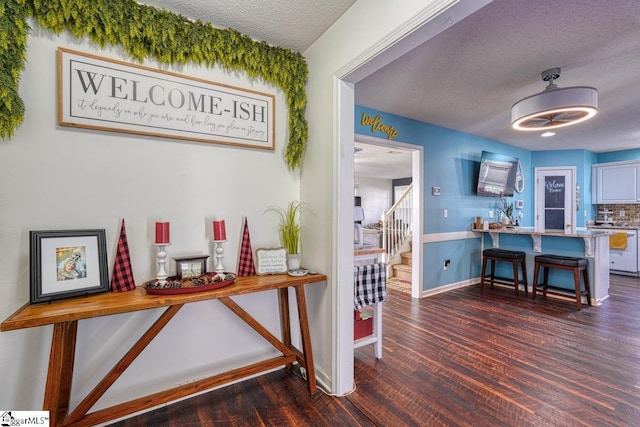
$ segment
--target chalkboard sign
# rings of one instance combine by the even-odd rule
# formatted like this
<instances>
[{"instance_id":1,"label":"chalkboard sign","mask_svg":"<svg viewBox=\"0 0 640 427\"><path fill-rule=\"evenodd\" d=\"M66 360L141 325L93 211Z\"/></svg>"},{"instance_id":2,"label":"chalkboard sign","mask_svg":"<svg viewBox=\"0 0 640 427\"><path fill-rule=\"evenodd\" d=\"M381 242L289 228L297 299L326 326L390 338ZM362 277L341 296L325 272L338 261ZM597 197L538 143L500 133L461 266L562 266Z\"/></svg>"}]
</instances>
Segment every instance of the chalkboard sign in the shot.
<instances>
[{"instance_id":1,"label":"chalkboard sign","mask_svg":"<svg viewBox=\"0 0 640 427\"><path fill-rule=\"evenodd\" d=\"M545 176L544 199L545 197L545 229L556 230L564 230L565 226L565 205L564 207L566 185L565 184L565 176Z\"/></svg>"},{"instance_id":2,"label":"chalkboard sign","mask_svg":"<svg viewBox=\"0 0 640 427\"><path fill-rule=\"evenodd\" d=\"M287 252L285 248L272 248L268 249L258 249L256 252L257 263L256 261L256 274L260 275L271 274L282 274L287 273L288 269L287 258Z\"/></svg>"}]
</instances>

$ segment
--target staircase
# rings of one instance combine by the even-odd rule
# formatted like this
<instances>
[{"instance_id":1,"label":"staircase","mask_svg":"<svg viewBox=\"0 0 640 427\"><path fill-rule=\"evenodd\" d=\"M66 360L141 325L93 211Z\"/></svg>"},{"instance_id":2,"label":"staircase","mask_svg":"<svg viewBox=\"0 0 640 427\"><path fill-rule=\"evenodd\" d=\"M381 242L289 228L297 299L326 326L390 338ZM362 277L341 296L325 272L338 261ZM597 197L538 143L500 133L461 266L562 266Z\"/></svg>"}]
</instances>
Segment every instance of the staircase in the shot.
<instances>
[{"instance_id":1,"label":"staircase","mask_svg":"<svg viewBox=\"0 0 640 427\"><path fill-rule=\"evenodd\" d=\"M401 252L400 254L401 264L391 264L392 273L392 277L408 282L412 282L412 253L411 246L408 252Z\"/></svg>"},{"instance_id":2,"label":"staircase","mask_svg":"<svg viewBox=\"0 0 640 427\"><path fill-rule=\"evenodd\" d=\"M413 202L413 184L410 184L408 187L389 210L383 213L381 218L382 226L382 246L385 251L385 262L390 263L399 253L402 247L407 242L411 240L412 228Z\"/></svg>"},{"instance_id":3,"label":"staircase","mask_svg":"<svg viewBox=\"0 0 640 427\"><path fill-rule=\"evenodd\" d=\"M385 251L383 259L387 266L387 276L394 277L406 281L411 282L412 278L412 272L411 260L412 258L411 245L413 209L413 183L407 188L390 209L382 214L382 246ZM408 248L408 252L402 252L403 250Z\"/></svg>"}]
</instances>

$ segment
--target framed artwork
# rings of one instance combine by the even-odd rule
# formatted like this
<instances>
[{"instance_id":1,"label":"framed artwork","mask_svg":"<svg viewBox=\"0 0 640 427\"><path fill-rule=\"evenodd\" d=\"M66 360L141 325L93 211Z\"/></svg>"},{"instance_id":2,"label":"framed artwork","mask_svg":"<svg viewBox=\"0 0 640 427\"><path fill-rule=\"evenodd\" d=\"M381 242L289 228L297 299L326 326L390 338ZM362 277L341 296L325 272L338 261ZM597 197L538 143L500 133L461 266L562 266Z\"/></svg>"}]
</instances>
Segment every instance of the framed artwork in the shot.
<instances>
[{"instance_id":1,"label":"framed artwork","mask_svg":"<svg viewBox=\"0 0 640 427\"><path fill-rule=\"evenodd\" d=\"M105 292L109 290L108 270L107 263L105 229L95 229L93 230L35 231L30 231L30 303L50 302L54 300Z\"/></svg>"},{"instance_id":2,"label":"framed artwork","mask_svg":"<svg viewBox=\"0 0 640 427\"><path fill-rule=\"evenodd\" d=\"M206 262L209 256L210 255L197 255L195 256L179 257L173 258L176 264L175 265L176 274L179 279L183 279L197 277L206 273Z\"/></svg>"}]
</instances>

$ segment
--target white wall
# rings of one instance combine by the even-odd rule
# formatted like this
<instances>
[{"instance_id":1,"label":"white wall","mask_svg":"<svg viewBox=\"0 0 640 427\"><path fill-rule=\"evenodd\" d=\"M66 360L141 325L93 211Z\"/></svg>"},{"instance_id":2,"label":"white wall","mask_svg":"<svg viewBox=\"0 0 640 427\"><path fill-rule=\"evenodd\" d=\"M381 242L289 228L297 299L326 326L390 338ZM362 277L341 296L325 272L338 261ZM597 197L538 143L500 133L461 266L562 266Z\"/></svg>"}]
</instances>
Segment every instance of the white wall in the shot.
<instances>
[{"instance_id":1,"label":"white wall","mask_svg":"<svg viewBox=\"0 0 640 427\"><path fill-rule=\"evenodd\" d=\"M355 177L355 183L357 187L359 196L361 197L365 218L362 225L367 225L378 222L381 218L382 214L392 205L392 197L393 191L392 180L366 177Z\"/></svg>"},{"instance_id":2,"label":"white wall","mask_svg":"<svg viewBox=\"0 0 640 427\"><path fill-rule=\"evenodd\" d=\"M60 46L128 61L118 50L97 48L89 43L39 30L35 25L29 40L27 67L22 76L20 92L26 107L26 119L11 140L0 143L0 272L0 320L4 320L29 300L29 230L106 229L108 262L111 274L121 218L125 218L135 281L140 284L155 277L154 221L171 221L172 244L168 248L169 257L188 254L214 253L211 241L211 220L226 219L228 241L225 245L224 266L229 271L236 271L244 215L248 217L253 248L278 246L276 216L262 213L269 204L282 206L299 197L300 173L288 171L283 152L288 136L286 102L279 88L248 80L245 76L201 67L170 69L186 75L276 94L276 152L57 126L56 48ZM217 301L192 304L184 307L96 406L105 406L234 367L241 362L276 352ZM33 410L42 408L52 326L0 333L0 408ZM159 315L158 310L80 321L71 406L90 389ZM235 299L278 337L280 333L276 293L261 293Z\"/></svg>"}]
</instances>

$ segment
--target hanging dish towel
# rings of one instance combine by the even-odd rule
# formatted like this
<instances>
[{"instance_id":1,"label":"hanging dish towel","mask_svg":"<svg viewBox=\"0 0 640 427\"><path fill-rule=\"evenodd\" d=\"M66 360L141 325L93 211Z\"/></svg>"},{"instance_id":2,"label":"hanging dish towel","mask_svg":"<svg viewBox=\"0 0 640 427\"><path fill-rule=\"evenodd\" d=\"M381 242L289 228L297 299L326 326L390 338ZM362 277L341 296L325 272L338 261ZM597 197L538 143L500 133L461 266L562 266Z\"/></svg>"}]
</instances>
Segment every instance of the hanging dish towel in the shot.
<instances>
[{"instance_id":1,"label":"hanging dish towel","mask_svg":"<svg viewBox=\"0 0 640 427\"><path fill-rule=\"evenodd\" d=\"M386 265L383 263L354 266L354 308L359 309L366 305L370 305L375 303L384 301L386 298Z\"/></svg>"},{"instance_id":2,"label":"hanging dish towel","mask_svg":"<svg viewBox=\"0 0 640 427\"><path fill-rule=\"evenodd\" d=\"M622 249L622 250L626 249L627 245L627 233L623 232L613 234L609 236L610 244L609 242L610 248L611 249Z\"/></svg>"}]
</instances>

